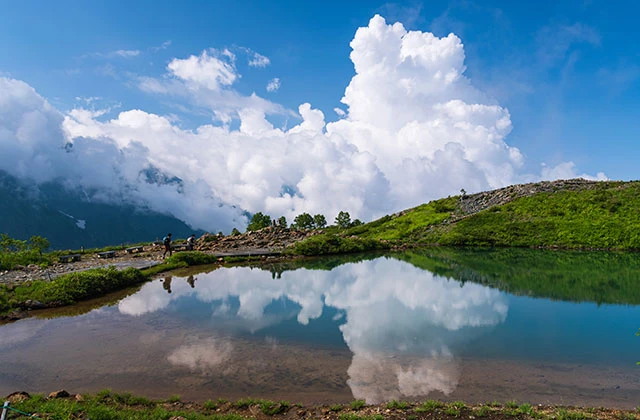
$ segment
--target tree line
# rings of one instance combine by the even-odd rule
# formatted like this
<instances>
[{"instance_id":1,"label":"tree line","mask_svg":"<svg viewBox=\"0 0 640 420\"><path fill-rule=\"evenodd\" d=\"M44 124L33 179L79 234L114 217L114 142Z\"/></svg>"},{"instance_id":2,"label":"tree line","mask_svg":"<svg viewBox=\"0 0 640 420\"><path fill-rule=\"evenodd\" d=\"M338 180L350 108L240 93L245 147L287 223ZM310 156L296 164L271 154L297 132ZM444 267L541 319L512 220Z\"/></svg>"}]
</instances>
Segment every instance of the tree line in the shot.
<instances>
[{"instance_id":1,"label":"tree line","mask_svg":"<svg viewBox=\"0 0 640 420\"><path fill-rule=\"evenodd\" d=\"M325 216L321 214L312 215L306 212L296 216L290 226L288 226L286 218L282 216L277 219L272 220L271 216L263 214L262 212L257 212L252 217L247 227L246 231L256 231L273 225L278 227L285 228L289 227L297 230L306 230L321 229L327 227L327 221ZM356 219L352 221L349 213L345 211L340 211L333 222L339 228L347 228L363 224L360 220ZM241 233L235 229L232 233Z\"/></svg>"}]
</instances>

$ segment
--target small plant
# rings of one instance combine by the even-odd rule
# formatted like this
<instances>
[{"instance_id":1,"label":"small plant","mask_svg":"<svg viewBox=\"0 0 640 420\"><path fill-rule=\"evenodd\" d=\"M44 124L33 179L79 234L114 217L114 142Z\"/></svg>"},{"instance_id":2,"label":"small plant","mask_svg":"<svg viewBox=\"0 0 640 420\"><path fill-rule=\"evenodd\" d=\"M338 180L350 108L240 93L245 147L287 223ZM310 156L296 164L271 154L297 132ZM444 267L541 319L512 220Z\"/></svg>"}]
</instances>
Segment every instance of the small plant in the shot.
<instances>
[{"instance_id":1,"label":"small plant","mask_svg":"<svg viewBox=\"0 0 640 420\"><path fill-rule=\"evenodd\" d=\"M290 403L286 401L281 401L278 403L272 401L262 400L259 404L262 412L266 415L272 416L274 415L283 413L289 409Z\"/></svg>"},{"instance_id":2,"label":"small plant","mask_svg":"<svg viewBox=\"0 0 640 420\"><path fill-rule=\"evenodd\" d=\"M177 403L181 401L181 396L176 394L171 396L166 400L169 403Z\"/></svg>"},{"instance_id":3,"label":"small plant","mask_svg":"<svg viewBox=\"0 0 640 420\"><path fill-rule=\"evenodd\" d=\"M416 408L416 412L430 412L440 408L444 407L444 404L442 402L435 400L428 400L426 401L421 404Z\"/></svg>"},{"instance_id":4,"label":"small plant","mask_svg":"<svg viewBox=\"0 0 640 420\"><path fill-rule=\"evenodd\" d=\"M259 400L250 398L246 398L244 399L240 399L233 403L233 406L237 408L247 408L251 406L251 405L255 405L259 403L261 401Z\"/></svg>"},{"instance_id":5,"label":"small plant","mask_svg":"<svg viewBox=\"0 0 640 420\"><path fill-rule=\"evenodd\" d=\"M334 404L329 407L330 410L334 412L341 411L343 407L342 406L341 404Z\"/></svg>"},{"instance_id":6,"label":"small plant","mask_svg":"<svg viewBox=\"0 0 640 420\"><path fill-rule=\"evenodd\" d=\"M366 404L365 400L358 399L351 402L350 406L352 410L359 410L364 407L366 406Z\"/></svg>"},{"instance_id":7,"label":"small plant","mask_svg":"<svg viewBox=\"0 0 640 420\"><path fill-rule=\"evenodd\" d=\"M453 406L448 406L444 411L444 413L450 416L457 417L458 417L461 415L461 411L460 409Z\"/></svg>"},{"instance_id":8,"label":"small plant","mask_svg":"<svg viewBox=\"0 0 640 420\"><path fill-rule=\"evenodd\" d=\"M505 404L506 407L509 408L513 409L514 408L518 408L518 405L516 401L512 400L508 401Z\"/></svg>"},{"instance_id":9,"label":"small plant","mask_svg":"<svg viewBox=\"0 0 640 420\"><path fill-rule=\"evenodd\" d=\"M522 403L518 408L518 410L521 414L526 415L532 415L533 411L533 407L528 403Z\"/></svg>"},{"instance_id":10,"label":"small plant","mask_svg":"<svg viewBox=\"0 0 640 420\"><path fill-rule=\"evenodd\" d=\"M206 409L213 410L217 409L219 406L219 404L218 403L214 401L209 399L203 403L203 407Z\"/></svg>"},{"instance_id":11,"label":"small plant","mask_svg":"<svg viewBox=\"0 0 640 420\"><path fill-rule=\"evenodd\" d=\"M491 412L491 408L488 405L484 405L474 410L474 414L478 417L484 417L488 416Z\"/></svg>"},{"instance_id":12,"label":"small plant","mask_svg":"<svg viewBox=\"0 0 640 420\"><path fill-rule=\"evenodd\" d=\"M390 409L401 409L403 410L408 408L409 406L410 405L406 402L403 402L395 400L393 400L388 403L387 404L387 408Z\"/></svg>"}]
</instances>

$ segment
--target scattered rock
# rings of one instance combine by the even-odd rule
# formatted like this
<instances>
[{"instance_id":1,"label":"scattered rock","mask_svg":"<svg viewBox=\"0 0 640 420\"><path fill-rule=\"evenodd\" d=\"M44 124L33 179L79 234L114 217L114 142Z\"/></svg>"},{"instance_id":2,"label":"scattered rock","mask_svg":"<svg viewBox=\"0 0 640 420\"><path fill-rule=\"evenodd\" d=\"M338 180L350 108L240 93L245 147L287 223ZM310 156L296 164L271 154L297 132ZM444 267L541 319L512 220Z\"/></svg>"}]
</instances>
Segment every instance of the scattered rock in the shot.
<instances>
[{"instance_id":1,"label":"scattered rock","mask_svg":"<svg viewBox=\"0 0 640 420\"><path fill-rule=\"evenodd\" d=\"M36 300L26 300L24 304L25 308L30 309L28 310L35 309L42 309L46 307L44 304Z\"/></svg>"},{"instance_id":2,"label":"scattered rock","mask_svg":"<svg viewBox=\"0 0 640 420\"><path fill-rule=\"evenodd\" d=\"M67 391L63 389L64 390L60 390L52 392L48 395L48 397L49 399L66 398L70 396L70 395Z\"/></svg>"},{"instance_id":3,"label":"scattered rock","mask_svg":"<svg viewBox=\"0 0 640 420\"><path fill-rule=\"evenodd\" d=\"M26 392L22 391L17 391L19 392L14 392L10 394L6 397L6 400L13 404L19 403L29 399L30 395Z\"/></svg>"}]
</instances>

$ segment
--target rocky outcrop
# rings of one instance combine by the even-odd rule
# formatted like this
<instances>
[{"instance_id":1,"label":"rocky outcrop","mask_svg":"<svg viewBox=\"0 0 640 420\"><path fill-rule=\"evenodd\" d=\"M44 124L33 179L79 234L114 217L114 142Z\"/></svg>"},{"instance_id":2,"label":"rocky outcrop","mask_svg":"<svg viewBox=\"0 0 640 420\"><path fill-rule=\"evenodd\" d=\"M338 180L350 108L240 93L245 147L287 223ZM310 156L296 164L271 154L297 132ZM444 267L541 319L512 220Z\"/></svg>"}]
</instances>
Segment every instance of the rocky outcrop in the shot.
<instances>
[{"instance_id":1,"label":"rocky outcrop","mask_svg":"<svg viewBox=\"0 0 640 420\"><path fill-rule=\"evenodd\" d=\"M277 252L296 242L323 232L323 230L305 231L273 226L270 226L257 231L249 231L242 234L225 236L220 234L205 234L196 240L195 250L213 253L219 253L232 252L240 250L256 250Z\"/></svg>"},{"instance_id":2,"label":"rocky outcrop","mask_svg":"<svg viewBox=\"0 0 640 420\"><path fill-rule=\"evenodd\" d=\"M494 206L505 204L517 198L535 195L538 193L552 193L560 191L579 191L598 188L603 183L599 181L590 181L583 179L572 179L568 180L544 181L536 183L520 184L489 191L473 194L460 196L460 210L459 217L463 217L474 214Z\"/></svg>"}]
</instances>

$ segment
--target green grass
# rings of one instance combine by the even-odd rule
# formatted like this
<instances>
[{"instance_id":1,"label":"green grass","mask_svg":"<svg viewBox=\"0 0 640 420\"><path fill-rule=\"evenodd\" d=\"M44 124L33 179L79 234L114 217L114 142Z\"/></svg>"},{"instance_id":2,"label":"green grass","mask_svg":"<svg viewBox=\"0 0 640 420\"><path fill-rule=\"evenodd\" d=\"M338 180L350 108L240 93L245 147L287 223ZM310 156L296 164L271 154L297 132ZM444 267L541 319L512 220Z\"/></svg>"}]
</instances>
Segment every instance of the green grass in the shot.
<instances>
[{"instance_id":1,"label":"green grass","mask_svg":"<svg viewBox=\"0 0 640 420\"><path fill-rule=\"evenodd\" d=\"M208 400L203 403L203 406L205 409L214 410L218 408L220 404L216 401L210 400Z\"/></svg>"},{"instance_id":2,"label":"green grass","mask_svg":"<svg viewBox=\"0 0 640 420\"><path fill-rule=\"evenodd\" d=\"M461 213L459 196L436 200L394 215L385 216L377 220L347 229L327 228L325 232L295 244L288 252L300 255L322 255L390 248L396 245L412 247L433 244L457 246L544 247L557 247L569 249L593 249L640 250L640 244L640 182L603 182L595 184L587 184L579 191L564 190L552 192L543 192L530 196L516 198L511 202L493 207L461 219L456 219Z\"/></svg>"},{"instance_id":3,"label":"green grass","mask_svg":"<svg viewBox=\"0 0 640 420\"><path fill-rule=\"evenodd\" d=\"M640 205L640 182L603 182L590 189L579 191L559 191L551 193L539 193L532 196L518 198L507 204L494 207L459 221L452 226L425 232L424 241L438 243L444 245L469 246L494 246L541 247L623 249L635 250L640 249L640 215L637 210Z\"/></svg>"},{"instance_id":4,"label":"green grass","mask_svg":"<svg viewBox=\"0 0 640 420\"><path fill-rule=\"evenodd\" d=\"M350 405L351 409L355 410L359 410L366 406L366 404L365 400L357 399L353 401L352 401Z\"/></svg>"},{"instance_id":5,"label":"green grass","mask_svg":"<svg viewBox=\"0 0 640 420\"><path fill-rule=\"evenodd\" d=\"M113 267L94 269L80 272L65 274L49 282L40 280L30 281L15 287L0 286L0 313L5 313L19 307L24 302L28 300L34 300L50 306L60 306L72 304L79 301L101 296L105 294L144 282L149 279L138 270L131 268L119 271Z\"/></svg>"},{"instance_id":6,"label":"green grass","mask_svg":"<svg viewBox=\"0 0 640 420\"><path fill-rule=\"evenodd\" d=\"M4 314L21 307L28 300L37 301L47 306L63 306L94 298L148 281L152 275L175 269L204 264L209 264L216 260L213 256L200 252L180 252L169 258L163 263L144 270L129 268L120 271L113 267L92 269L62 275L50 281L39 280L29 281L14 287L0 284L0 314Z\"/></svg>"},{"instance_id":7,"label":"green grass","mask_svg":"<svg viewBox=\"0 0 640 420\"><path fill-rule=\"evenodd\" d=\"M404 410L409 408L410 404L406 402L402 401L393 400L389 402L388 402L386 406L389 409L399 409Z\"/></svg>"},{"instance_id":8,"label":"green grass","mask_svg":"<svg viewBox=\"0 0 640 420\"><path fill-rule=\"evenodd\" d=\"M439 401L435 400L427 400L416 407L415 411L420 413L421 412L431 412L444 407L446 405L445 404Z\"/></svg>"},{"instance_id":9,"label":"green grass","mask_svg":"<svg viewBox=\"0 0 640 420\"><path fill-rule=\"evenodd\" d=\"M167 419L181 416L191 420L213 419L218 420L244 420L249 418L235 413L213 414L206 414L197 410L187 410L180 407L175 409L167 407L165 403L131 395L127 393L118 394L108 390L104 390L92 395L84 395L82 401L78 401L74 398L56 399L47 399L43 395L37 394L22 402L11 404L11 407L26 413L37 413L38 418L64 419L87 418L94 420L117 420L122 419L143 420ZM181 404L173 397L166 401ZM16 414L10 413L10 418L18 418Z\"/></svg>"},{"instance_id":10,"label":"green grass","mask_svg":"<svg viewBox=\"0 0 640 420\"><path fill-rule=\"evenodd\" d=\"M363 416L358 415L355 413L343 413L338 416L338 420L384 420L384 416L380 414L371 415Z\"/></svg>"},{"instance_id":11,"label":"green grass","mask_svg":"<svg viewBox=\"0 0 640 420\"><path fill-rule=\"evenodd\" d=\"M166 401L170 403L176 403L181 401L181 396L179 395L171 395Z\"/></svg>"},{"instance_id":12,"label":"green grass","mask_svg":"<svg viewBox=\"0 0 640 420\"><path fill-rule=\"evenodd\" d=\"M12 403L10 407L29 414L37 413L38 418L55 419L114 419L147 420L156 419L167 420L174 417L183 417L189 420L248 420L257 417L255 407L261 410L260 416L295 419L302 418L318 418L316 414L321 413L322 417L343 420L385 420L385 415L375 414L390 407L385 404L371 407L371 411L363 410L359 412L352 411L337 413L345 407L338 404L328 407L331 412L327 415L326 407L309 407L299 412L289 411L291 404L285 401L277 402L253 398L242 399L228 404L226 400L209 400L201 404L189 402L182 402L179 396L173 396L163 400L154 400L124 392L117 392L108 389L92 394L86 394L78 399L73 396L67 398L49 399L38 393L21 402ZM563 420L591 420L597 418L628 420L638 419L634 410L586 409L559 407L538 411L528 404L493 407L488 404L470 407L459 401L447 403L429 400L417 406L415 412L407 411L406 419L455 417L459 418L480 418L490 416L495 419L526 418ZM10 411L9 418L24 418ZM388 418L397 418L397 413L390 413ZM435 412L428 416L426 412ZM365 406L358 405L360 410Z\"/></svg>"},{"instance_id":13,"label":"green grass","mask_svg":"<svg viewBox=\"0 0 640 420\"><path fill-rule=\"evenodd\" d=\"M391 248L394 244L403 243L410 238L414 232L438 224L451 217L451 213L456 207L456 201L453 197L427 203L394 216L385 216L375 221L350 228L340 229L335 227L325 228L324 233L296 243L287 252L297 255L321 255L360 252Z\"/></svg>"},{"instance_id":14,"label":"green grass","mask_svg":"<svg viewBox=\"0 0 640 420\"><path fill-rule=\"evenodd\" d=\"M484 417L488 416L492 411L491 408L487 405L481 405L483 406L477 408L473 410L474 415L477 417Z\"/></svg>"}]
</instances>

